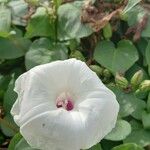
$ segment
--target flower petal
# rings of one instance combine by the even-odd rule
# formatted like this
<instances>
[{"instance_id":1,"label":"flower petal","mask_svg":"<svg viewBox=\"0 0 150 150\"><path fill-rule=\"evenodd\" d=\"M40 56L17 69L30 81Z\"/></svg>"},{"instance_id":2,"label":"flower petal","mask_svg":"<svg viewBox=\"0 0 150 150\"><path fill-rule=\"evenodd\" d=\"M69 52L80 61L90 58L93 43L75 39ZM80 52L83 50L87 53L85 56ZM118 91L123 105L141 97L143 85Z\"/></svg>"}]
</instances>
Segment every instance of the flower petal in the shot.
<instances>
[{"instance_id":1,"label":"flower petal","mask_svg":"<svg viewBox=\"0 0 150 150\"><path fill-rule=\"evenodd\" d=\"M107 92L109 91L105 92L103 90L103 94L100 92L96 92L92 94L90 94L88 99L79 104L79 111L84 115L85 119L86 129L88 132L86 136L86 140L85 144L83 148L86 149L87 149L96 144L114 128L117 119L117 115L119 110L119 106L118 102L117 102L114 94Z\"/></svg>"},{"instance_id":2,"label":"flower petal","mask_svg":"<svg viewBox=\"0 0 150 150\"><path fill-rule=\"evenodd\" d=\"M34 148L38 148L44 150L49 150L49 148L52 150L79 150L82 145L82 144L85 139L83 138L85 134L84 126L83 126L81 118L79 116L79 112L67 112L66 110L60 109L58 110L60 111L48 111L37 116L33 118L27 122L22 126L21 127L21 133L30 145L34 147Z\"/></svg>"}]
</instances>

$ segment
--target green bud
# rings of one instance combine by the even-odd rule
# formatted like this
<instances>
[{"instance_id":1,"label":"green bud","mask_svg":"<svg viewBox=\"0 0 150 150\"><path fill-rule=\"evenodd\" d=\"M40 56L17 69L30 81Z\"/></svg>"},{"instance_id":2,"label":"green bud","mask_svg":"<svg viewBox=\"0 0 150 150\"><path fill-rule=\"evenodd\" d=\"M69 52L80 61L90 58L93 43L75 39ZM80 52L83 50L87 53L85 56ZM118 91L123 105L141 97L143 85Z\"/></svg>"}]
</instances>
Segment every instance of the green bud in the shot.
<instances>
[{"instance_id":1,"label":"green bud","mask_svg":"<svg viewBox=\"0 0 150 150\"><path fill-rule=\"evenodd\" d=\"M103 72L103 76L107 78L109 78L113 75L112 74L108 69L104 69Z\"/></svg>"},{"instance_id":2,"label":"green bud","mask_svg":"<svg viewBox=\"0 0 150 150\"><path fill-rule=\"evenodd\" d=\"M142 121L144 129L150 129L150 113L148 113L145 111L143 111L142 116Z\"/></svg>"},{"instance_id":3,"label":"green bud","mask_svg":"<svg viewBox=\"0 0 150 150\"><path fill-rule=\"evenodd\" d=\"M144 71L140 70L136 72L131 79L130 83L131 81L131 85L133 89L133 90L137 89L140 83L142 82L143 78L143 72Z\"/></svg>"},{"instance_id":4,"label":"green bud","mask_svg":"<svg viewBox=\"0 0 150 150\"><path fill-rule=\"evenodd\" d=\"M140 84L139 89L139 90L145 92L149 92L150 90L150 80L145 80Z\"/></svg>"},{"instance_id":5,"label":"green bud","mask_svg":"<svg viewBox=\"0 0 150 150\"><path fill-rule=\"evenodd\" d=\"M86 61L83 55L80 51L76 50L74 51L72 51L70 55L70 58L76 58L77 59L85 62Z\"/></svg>"},{"instance_id":6,"label":"green bud","mask_svg":"<svg viewBox=\"0 0 150 150\"><path fill-rule=\"evenodd\" d=\"M147 96L147 92L142 91L138 89L135 91L135 96L140 99L145 99Z\"/></svg>"},{"instance_id":7,"label":"green bud","mask_svg":"<svg viewBox=\"0 0 150 150\"><path fill-rule=\"evenodd\" d=\"M128 15L126 14L120 13L120 19L124 21L127 21L128 19Z\"/></svg>"},{"instance_id":8,"label":"green bud","mask_svg":"<svg viewBox=\"0 0 150 150\"><path fill-rule=\"evenodd\" d=\"M95 65L91 65L89 66L91 70L95 72L98 76L101 76L103 72L103 68L99 67L101 66Z\"/></svg>"},{"instance_id":9,"label":"green bud","mask_svg":"<svg viewBox=\"0 0 150 150\"><path fill-rule=\"evenodd\" d=\"M147 96L147 92L142 91L138 89L135 91L135 96L140 99L145 99Z\"/></svg>"},{"instance_id":10,"label":"green bud","mask_svg":"<svg viewBox=\"0 0 150 150\"><path fill-rule=\"evenodd\" d=\"M112 36L112 28L110 23L106 23L108 24L103 28L103 34L105 38L106 39L110 39Z\"/></svg>"},{"instance_id":11,"label":"green bud","mask_svg":"<svg viewBox=\"0 0 150 150\"><path fill-rule=\"evenodd\" d=\"M117 74L115 78L116 85L120 88L125 89L128 87L128 80L124 77L118 74Z\"/></svg>"}]
</instances>

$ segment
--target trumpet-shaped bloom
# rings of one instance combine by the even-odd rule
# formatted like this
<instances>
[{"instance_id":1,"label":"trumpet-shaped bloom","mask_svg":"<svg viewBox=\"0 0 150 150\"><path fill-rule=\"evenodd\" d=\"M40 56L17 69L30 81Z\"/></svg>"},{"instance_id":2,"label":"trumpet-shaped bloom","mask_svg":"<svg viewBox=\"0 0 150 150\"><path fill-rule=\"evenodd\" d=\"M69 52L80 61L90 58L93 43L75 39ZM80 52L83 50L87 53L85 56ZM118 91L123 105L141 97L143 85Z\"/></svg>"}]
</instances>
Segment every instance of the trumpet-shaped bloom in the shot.
<instances>
[{"instance_id":1,"label":"trumpet-shaped bloom","mask_svg":"<svg viewBox=\"0 0 150 150\"><path fill-rule=\"evenodd\" d=\"M27 72L23 74L16 80L15 89L18 95L18 98L12 108L11 113L14 117L14 119L18 126L20 126L20 131L23 136L31 146L38 149L47 150L74 150L87 149L96 144L114 128L116 122L119 109L119 105L113 92L108 89L101 81L95 73L89 69L85 63L75 59L70 59L63 61L57 61L35 67Z\"/></svg>"}]
</instances>

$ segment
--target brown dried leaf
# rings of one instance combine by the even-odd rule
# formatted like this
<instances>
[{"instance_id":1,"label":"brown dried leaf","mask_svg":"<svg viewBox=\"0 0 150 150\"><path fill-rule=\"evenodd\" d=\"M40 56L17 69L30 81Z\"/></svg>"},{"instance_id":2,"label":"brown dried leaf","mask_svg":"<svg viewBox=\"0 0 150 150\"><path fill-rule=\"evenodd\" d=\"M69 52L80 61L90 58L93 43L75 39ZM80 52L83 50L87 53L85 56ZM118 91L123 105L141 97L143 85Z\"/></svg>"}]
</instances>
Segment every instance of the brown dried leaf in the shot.
<instances>
[{"instance_id":1,"label":"brown dried leaf","mask_svg":"<svg viewBox=\"0 0 150 150\"><path fill-rule=\"evenodd\" d=\"M96 20L92 23L90 23L91 26L94 30L96 32L100 31L112 18L113 17L117 17L121 11L122 9L120 9L120 8L116 10L109 14L104 16L102 19L98 20Z\"/></svg>"}]
</instances>

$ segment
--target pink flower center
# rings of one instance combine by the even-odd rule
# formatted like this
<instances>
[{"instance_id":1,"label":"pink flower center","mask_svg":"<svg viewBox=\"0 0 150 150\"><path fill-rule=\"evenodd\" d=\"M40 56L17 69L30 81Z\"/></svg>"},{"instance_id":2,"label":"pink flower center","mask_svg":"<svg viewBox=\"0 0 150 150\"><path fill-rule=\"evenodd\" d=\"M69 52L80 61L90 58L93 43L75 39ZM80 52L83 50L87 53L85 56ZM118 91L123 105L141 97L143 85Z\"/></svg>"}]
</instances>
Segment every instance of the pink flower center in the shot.
<instances>
[{"instance_id":1,"label":"pink flower center","mask_svg":"<svg viewBox=\"0 0 150 150\"><path fill-rule=\"evenodd\" d=\"M69 111L73 110L74 106L73 101L68 95L63 93L64 94L62 94L57 98L56 103L56 107L59 108L63 108L67 110L68 111Z\"/></svg>"}]
</instances>

